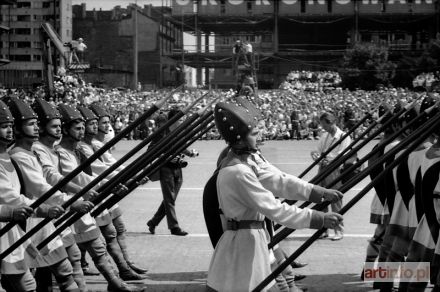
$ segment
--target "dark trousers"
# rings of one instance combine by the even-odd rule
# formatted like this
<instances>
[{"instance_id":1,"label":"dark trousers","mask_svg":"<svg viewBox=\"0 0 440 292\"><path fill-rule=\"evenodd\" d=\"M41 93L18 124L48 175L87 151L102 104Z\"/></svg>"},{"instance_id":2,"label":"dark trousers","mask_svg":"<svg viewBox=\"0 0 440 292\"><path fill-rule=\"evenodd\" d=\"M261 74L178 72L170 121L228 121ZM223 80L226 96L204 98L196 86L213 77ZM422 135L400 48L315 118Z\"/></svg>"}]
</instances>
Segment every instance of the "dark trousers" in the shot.
<instances>
[{"instance_id":1,"label":"dark trousers","mask_svg":"<svg viewBox=\"0 0 440 292\"><path fill-rule=\"evenodd\" d=\"M162 219L166 216L167 220L168 228L171 229L175 228L179 226L176 215L175 208L175 202L183 181L181 168L167 167L165 166L160 169L160 182L163 196L163 200L151 221L155 226L159 224Z\"/></svg>"}]
</instances>

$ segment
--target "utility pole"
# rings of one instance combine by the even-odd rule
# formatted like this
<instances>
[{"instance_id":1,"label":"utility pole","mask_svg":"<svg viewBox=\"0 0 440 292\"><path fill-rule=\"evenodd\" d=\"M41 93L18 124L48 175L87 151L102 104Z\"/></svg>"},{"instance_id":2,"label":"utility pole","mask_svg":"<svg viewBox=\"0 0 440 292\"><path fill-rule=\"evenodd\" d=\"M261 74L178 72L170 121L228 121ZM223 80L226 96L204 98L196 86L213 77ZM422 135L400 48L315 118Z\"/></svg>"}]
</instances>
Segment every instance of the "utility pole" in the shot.
<instances>
[{"instance_id":1,"label":"utility pole","mask_svg":"<svg viewBox=\"0 0 440 292\"><path fill-rule=\"evenodd\" d=\"M186 78L185 73L185 63L184 56L185 58L184 45L184 14L182 11L181 24L181 77L181 81L183 85L182 87L182 91L186 90L185 89Z\"/></svg>"},{"instance_id":2,"label":"utility pole","mask_svg":"<svg viewBox=\"0 0 440 292\"><path fill-rule=\"evenodd\" d=\"M137 17L138 12L137 5L137 0L135 0L134 15L133 19L134 23L134 42L133 46L134 50L133 55L134 53L133 60L133 90L137 90L138 84L138 21Z\"/></svg>"}]
</instances>

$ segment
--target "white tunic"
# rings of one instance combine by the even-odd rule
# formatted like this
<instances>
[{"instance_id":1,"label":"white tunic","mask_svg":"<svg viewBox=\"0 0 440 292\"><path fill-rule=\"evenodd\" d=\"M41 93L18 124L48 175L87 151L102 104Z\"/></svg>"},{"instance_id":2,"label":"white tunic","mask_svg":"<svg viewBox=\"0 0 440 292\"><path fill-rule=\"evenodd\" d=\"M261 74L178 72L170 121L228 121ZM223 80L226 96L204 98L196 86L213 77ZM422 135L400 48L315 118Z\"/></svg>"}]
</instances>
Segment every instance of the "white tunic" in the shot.
<instances>
[{"instance_id":1,"label":"white tunic","mask_svg":"<svg viewBox=\"0 0 440 292\"><path fill-rule=\"evenodd\" d=\"M116 162L116 160L112 161L108 160L104 160L104 155L95 160L91 163L91 167L93 174L97 176L101 174L105 171L112 165ZM84 155L88 158L94 154L103 144L95 139L93 145L88 144L84 142L78 142L78 148L82 151ZM122 211L120 209L118 204L114 204L113 206L108 209L112 218L116 218L122 215ZM119 173L118 169L122 169L121 166L115 170L108 175L106 177L103 181L108 181L106 180L111 179ZM107 156L114 159L112 155L106 151ZM94 145L98 142L98 146ZM102 201L105 202L106 200Z\"/></svg>"},{"instance_id":2,"label":"white tunic","mask_svg":"<svg viewBox=\"0 0 440 292\"><path fill-rule=\"evenodd\" d=\"M35 156L30 152L18 147L16 147L10 150L10 154L12 159L17 162L17 164L22 174L26 192L25 194L28 198L36 200L46 192L41 191L43 187L42 182L43 177L38 178L34 170L40 166ZM31 265L34 267L43 267L53 265L66 258L67 254L60 236L57 236L40 250L41 257L42 261L37 261ZM40 243L55 231L55 227L53 223L49 222L35 234L31 238L32 243L36 246ZM29 230L31 229L44 219L38 218L32 218L29 223ZM64 194L60 193L56 193L50 200L52 202L62 201Z\"/></svg>"},{"instance_id":3,"label":"white tunic","mask_svg":"<svg viewBox=\"0 0 440 292\"><path fill-rule=\"evenodd\" d=\"M34 152L28 151L22 148L14 148L12 157L19 167L21 171L26 189L27 192L32 192L32 197L39 198L47 192L53 188L46 180L43 173L43 169ZM54 206L60 206L70 199L70 196L57 190L52 196L43 203ZM60 235L63 241L64 247L69 247L75 242L73 236L72 230L70 228L66 228Z\"/></svg>"},{"instance_id":4,"label":"white tunic","mask_svg":"<svg viewBox=\"0 0 440 292\"><path fill-rule=\"evenodd\" d=\"M34 201L20 194L20 182L7 152L0 154L0 184L1 188L0 197L0 203L3 207L0 210L3 213L5 207L15 207L24 205L28 206L34 202ZM27 271L31 262L35 261L38 252L34 246L32 245L30 240L28 240L3 259L0 264L0 274L20 274ZM0 238L0 252L2 253L14 243L18 239L23 236L25 232L20 227L16 225L13 228ZM7 223L0 222L0 228L3 228ZM26 221L29 222L35 218L31 218Z\"/></svg>"},{"instance_id":5,"label":"white tunic","mask_svg":"<svg viewBox=\"0 0 440 292\"><path fill-rule=\"evenodd\" d=\"M52 186L56 184L64 178L64 176L61 168L60 157L59 153L54 150L56 149L50 148L39 142L35 142L32 147L33 151L38 155L39 161L43 168L43 173L46 180ZM86 242L97 238L100 236L100 232L96 225L95 220L91 217L90 213L86 213L79 220L74 223L72 227L75 240L77 243ZM74 170L75 166L72 166L68 168ZM68 164L69 162L65 160L64 164ZM67 174L71 171L66 171Z\"/></svg>"},{"instance_id":6,"label":"white tunic","mask_svg":"<svg viewBox=\"0 0 440 292\"><path fill-rule=\"evenodd\" d=\"M257 154L246 156L237 156L230 152L223 162L223 167L219 172L217 182L219 205L223 212L225 217L239 221L244 220L253 220L262 221L265 217L291 228L308 228L312 226L319 228L323 226L323 220L322 213L282 203L274 196L290 199L319 201L318 198L310 198L313 185L296 177L284 173L273 166ZM218 291L250 291L265 279L271 272L267 235L264 229L240 229L235 231L225 230L215 249L209 269L207 282L208 286Z\"/></svg>"},{"instance_id":7,"label":"white tunic","mask_svg":"<svg viewBox=\"0 0 440 292\"><path fill-rule=\"evenodd\" d=\"M117 161L111 153L107 150L101 157L102 162L107 165L109 166L113 165ZM96 151L103 147L104 145L105 144L95 138L93 140L92 138L92 143L94 150L95 151ZM117 172L121 171L124 167L121 164L116 170Z\"/></svg>"},{"instance_id":8,"label":"white tunic","mask_svg":"<svg viewBox=\"0 0 440 292\"><path fill-rule=\"evenodd\" d=\"M80 164L77 157L75 153L67 149L57 145L55 149L60 155L60 167L62 174L67 175L79 166ZM83 171L76 176L71 181L75 183L80 186L85 186L95 179L95 176L86 173ZM112 219L107 209L95 218L97 226L104 226L110 224Z\"/></svg>"},{"instance_id":9,"label":"white tunic","mask_svg":"<svg viewBox=\"0 0 440 292\"><path fill-rule=\"evenodd\" d=\"M334 135L332 135L325 131L321 136L318 142L317 151L320 155L324 153L329 149L342 138L346 134L339 128L337 126ZM325 157L328 162L332 161L341 153L352 143L351 138L348 136L331 151ZM336 169L321 180L320 185L325 187L332 183L340 174L340 169ZM346 160L347 163L354 162L356 157L354 156ZM319 170L320 173L325 170L325 165L321 164ZM336 189L340 187L342 183L340 182L331 187Z\"/></svg>"}]
</instances>

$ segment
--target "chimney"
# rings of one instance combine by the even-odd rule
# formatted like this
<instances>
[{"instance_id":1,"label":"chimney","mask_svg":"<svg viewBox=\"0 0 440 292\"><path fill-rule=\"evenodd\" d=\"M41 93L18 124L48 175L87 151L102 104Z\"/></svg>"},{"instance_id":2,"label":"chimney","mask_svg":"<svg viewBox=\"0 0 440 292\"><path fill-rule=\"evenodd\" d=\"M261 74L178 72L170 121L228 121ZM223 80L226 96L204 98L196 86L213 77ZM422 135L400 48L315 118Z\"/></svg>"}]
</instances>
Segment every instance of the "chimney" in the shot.
<instances>
[{"instance_id":1,"label":"chimney","mask_svg":"<svg viewBox=\"0 0 440 292\"><path fill-rule=\"evenodd\" d=\"M151 17L151 11L152 7L151 9L151 4L147 5L144 5L143 13L147 15L149 17Z\"/></svg>"},{"instance_id":2,"label":"chimney","mask_svg":"<svg viewBox=\"0 0 440 292\"><path fill-rule=\"evenodd\" d=\"M93 10L93 17L94 21L97 21L98 19L98 14L95 8Z\"/></svg>"},{"instance_id":3,"label":"chimney","mask_svg":"<svg viewBox=\"0 0 440 292\"><path fill-rule=\"evenodd\" d=\"M84 19L86 18L86 3L82 3L81 6L81 18Z\"/></svg>"}]
</instances>

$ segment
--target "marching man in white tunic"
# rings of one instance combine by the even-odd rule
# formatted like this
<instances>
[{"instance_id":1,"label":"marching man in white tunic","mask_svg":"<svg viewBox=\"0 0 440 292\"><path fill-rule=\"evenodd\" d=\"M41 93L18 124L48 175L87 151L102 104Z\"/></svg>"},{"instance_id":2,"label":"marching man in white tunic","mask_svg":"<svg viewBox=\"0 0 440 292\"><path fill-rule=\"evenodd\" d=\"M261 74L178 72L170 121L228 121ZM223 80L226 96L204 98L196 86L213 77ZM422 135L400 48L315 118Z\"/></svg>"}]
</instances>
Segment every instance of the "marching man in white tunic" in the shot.
<instances>
[{"instance_id":1,"label":"marching man in white tunic","mask_svg":"<svg viewBox=\"0 0 440 292\"><path fill-rule=\"evenodd\" d=\"M342 199L342 193L336 190L327 189L309 183L294 176L282 172L267 161L256 148L258 112L251 104L225 103L221 102L216 105L214 114L217 128L231 148L226 157L222 160L216 184L219 206L224 216L223 225L224 232L216 246L209 268L207 286L207 291L250 291L263 281L271 272L271 262L268 247L268 235L264 226L264 217L291 228L334 228L339 226L343 219L341 215L334 213L325 213L308 209L303 209L280 202L276 197L299 200L304 200L319 203L323 201L336 201ZM269 287L269 291L276 291L276 286L274 281Z\"/></svg>"}]
</instances>

